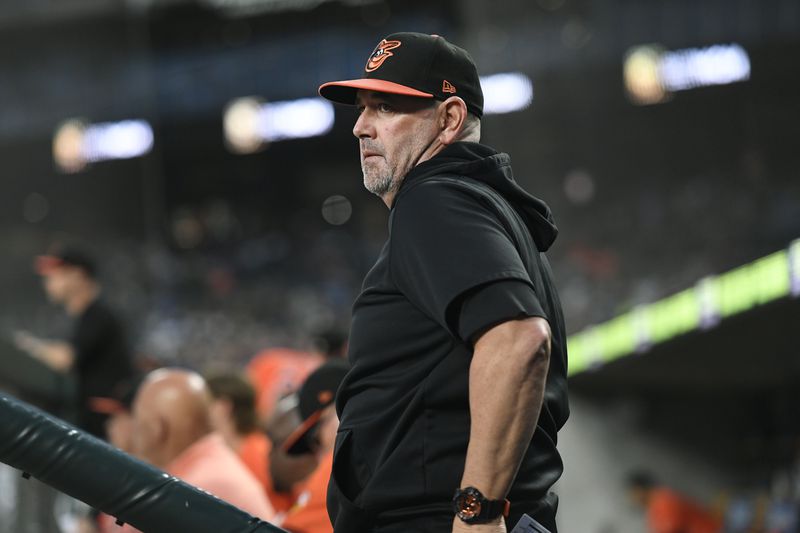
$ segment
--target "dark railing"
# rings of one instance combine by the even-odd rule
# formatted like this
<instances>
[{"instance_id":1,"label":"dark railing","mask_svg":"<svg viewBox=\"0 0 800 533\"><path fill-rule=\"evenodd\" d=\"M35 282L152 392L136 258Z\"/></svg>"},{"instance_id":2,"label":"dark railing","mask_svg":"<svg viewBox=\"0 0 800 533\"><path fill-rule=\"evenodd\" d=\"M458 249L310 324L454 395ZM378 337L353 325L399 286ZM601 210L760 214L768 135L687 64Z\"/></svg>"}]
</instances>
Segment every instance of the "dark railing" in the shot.
<instances>
[{"instance_id":1,"label":"dark railing","mask_svg":"<svg viewBox=\"0 0 800 533\"><path fill-rule=\"evenodd\" d=\"M54 533L58 531L57 520L59 503L70 502L60 492L148 533L187 531L199 533L278 533L283 531L116 449L64 421L12 396L12 392L54 412L67 416L73 387L69 379L54 373L37 362L19 353L6 342L0 342L0 464L0 475L0 533Z\"/></svg>"},{"instance_id":2,"label":"dark railing","mask_svg":"<svg viewBox=\"0 0 800 533\"><path fill-rule=\"evenodd\" d=\"M0 394L0 461L62 492L147 533L190 531L197 533L278 533L284 531L132 457L54 417L5 393Z\"/></svg>"}]
</instances>

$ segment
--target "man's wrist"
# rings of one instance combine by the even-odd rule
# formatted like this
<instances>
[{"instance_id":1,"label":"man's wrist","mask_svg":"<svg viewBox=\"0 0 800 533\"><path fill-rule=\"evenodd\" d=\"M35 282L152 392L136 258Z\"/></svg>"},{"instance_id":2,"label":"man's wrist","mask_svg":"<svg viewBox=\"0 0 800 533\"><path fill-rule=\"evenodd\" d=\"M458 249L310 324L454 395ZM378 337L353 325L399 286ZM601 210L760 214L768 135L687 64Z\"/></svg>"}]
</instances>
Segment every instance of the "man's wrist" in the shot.
<instances>
[{"instance_id":1,"label":"man's wrist","mask_svg":"<svg viewBox=\"0 0 800 533\"><path fill-rule=\"evenodd\" d=\"M506 499L491 499L485 496L479 489L474 486L467 486L465 487L456 489L452 502L453 510L456 517L465 523L470 524L486 524L503 518L508 515L510 507L510 502Z\"/></svg>"},{"instance_id":2,"label":"man's wrist","mask_svg":"<svg viewBox=\"0 0 800 533\"><path fill-rule=\"evenodd\" d=\"M498 465L489 465L485 468L477 468L477 465L470 465L469 459L461 478L460 487L472 486L478 488L487 498L494 499L503 499L507 494L508 488L503 481L505 476L494 470L501 467ZM485 471L491 468L491 471Z\"/></svg>"}]
</instances>

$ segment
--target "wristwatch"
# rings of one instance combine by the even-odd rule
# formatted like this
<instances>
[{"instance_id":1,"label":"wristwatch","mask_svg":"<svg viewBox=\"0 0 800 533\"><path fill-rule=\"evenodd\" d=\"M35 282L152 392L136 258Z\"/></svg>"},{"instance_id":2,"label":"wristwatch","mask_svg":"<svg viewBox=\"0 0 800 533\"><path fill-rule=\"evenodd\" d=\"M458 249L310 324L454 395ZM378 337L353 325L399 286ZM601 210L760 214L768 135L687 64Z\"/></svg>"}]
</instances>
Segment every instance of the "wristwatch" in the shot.
<instances>
[{"instance_id":1,"label":"wristwatch","mask_svg":"<svg viewBox=\"0 0 800 533\"><path fill-rule=\"evenodd\" d=\"M508 516L510 506L510 502L506 499L498 500L488 500L476 487L469 487L456 489L455 494L452 501L455 514L464 522L470 524L486 523L496 518L501 515Z\"/></svg>"}]
</instances>

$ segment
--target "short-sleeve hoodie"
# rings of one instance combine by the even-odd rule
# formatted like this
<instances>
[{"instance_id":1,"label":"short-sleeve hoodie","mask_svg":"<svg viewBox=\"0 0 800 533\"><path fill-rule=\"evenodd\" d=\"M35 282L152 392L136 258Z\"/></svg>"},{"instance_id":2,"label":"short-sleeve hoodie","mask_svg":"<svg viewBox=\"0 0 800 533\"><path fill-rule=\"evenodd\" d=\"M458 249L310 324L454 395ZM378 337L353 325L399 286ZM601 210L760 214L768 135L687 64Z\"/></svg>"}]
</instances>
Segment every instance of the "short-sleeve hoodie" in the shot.
<instances>
[{"instance_id":1,"label":"short-sleeve hoodie","mask_svg":"<svg viewBox=\"0 0 800 533\"><path fill-rule=\"evenodd\" d=\"M341 422L335 453L328 508L334 523L350 523L356 515L365 520L401 514L405 516L451 512L451 499L462 477L470 430L468 375L474 340L484 331L504 321L531 316L547 318L552 330L552 352L544 403L536 430L509 495L513 515L541 502L564 468L556 448L556 433L569 416L566 389L566 340L560 304L544 254L558 234L547 205L525 191L513 180L509 156L477 143L456 143L413 169L405 178L390 211L389 236L354 305L348 356L352 366L337 395L337 409Z\"/></svg>"}]
</instances>

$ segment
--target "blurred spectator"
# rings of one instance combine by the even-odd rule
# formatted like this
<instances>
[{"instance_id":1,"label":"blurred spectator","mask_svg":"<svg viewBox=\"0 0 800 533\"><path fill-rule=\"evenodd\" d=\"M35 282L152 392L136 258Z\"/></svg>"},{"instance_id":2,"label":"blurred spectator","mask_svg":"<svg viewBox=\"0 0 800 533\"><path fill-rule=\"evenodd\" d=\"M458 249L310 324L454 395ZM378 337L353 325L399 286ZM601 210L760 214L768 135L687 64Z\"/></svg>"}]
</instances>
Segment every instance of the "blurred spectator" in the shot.
<instances>
[{"instance_id":1,"label":"blurred spectator","mask_svg":"<svg viewBox=\"0 0 800 533\"><path fill-rule=\"evenodd\" d=\"M334 445L339 423L333 402L340 384L347 372L348 366L345 361L332 359L311 374L298 392L298 408L303 421L296 431L284 442L283 449L290 455L314 454L319 460L319 466L303 484L295 506L291 509L281 526L293 533L331 533L333 529L326 508L327 490L332 468Z\"/></svg>"},{"instance_id":2,"label":"blurred spectator","mask_svg":"<svg viewBox=\"0 0 800 533\"><path fill-rule=\"evenodd\" d=\"M769 501L766 506L764 520L766 533L797 533L800 529L800 446L800 441L793 439L794 456L790 463L773 474Z\"/></svg>"},{"instance_id":3,"label":"blurred spectator","mask_svg":"<svg viewBox=\"0 0 800 533\"><path fill-rule=\"evenodd\" d=\"M777 500L772 502L767 510L766 519L766 529L767 533L797 533L800 523L798 520L798 503L787 500Z\"/></svg>"},{"instance_id":4,"label":"blurred spectator","mask_svg":"<svg viewBox=\"0 0 800 533\"><path fill-rule=\"evenodd\" d=\"M296 391L309 374L322 363L322 357L318 355L284 348L275 348L262 351L251 360L247 367L247 372L255 387L257 395L256 408L261 420L268 420L274 410L276 403L285 396Z\"/></svg>"},{"instance_id":5,"label":"blurred spectator","mask_svg":"<svg viewBox=\"0 0 800 533\"><path fill-rule=\"evenodd\" d=\"M273 502L278 512L284 514L292 508L300 494L302 482L310 476L317 468L319 464L319 458L314 453L296 454L289 454L283 449L285 441L301 426L303 421L299 411L297 394L292 394L279 401L272 415L266 424L266 430L273 445L269 457L270 478L278 496Z\"/></svg>"},{"instance_id":6,"label":"blurred spectator","mask_svg":"<svg viewBox=\"0 0 800 533\"><path fill-rule=\"evenodd\" d=\"M293 498L286 502L287 496L276 491L269 475L269 460L272 444L267 435L259 429L257 415L255 409L255 391L252 385L244 375L233 373L211 375L206 379L213 398L210 411L212 428L220 434L262 485L274 508L279 511L288 509L291 505Z\"/></svg>"},{"instance_id":7,"label":"blurred spectator","mask_svg":"<svg viewBox=\"0 0 800 533\"><path fill-rule=\"evenodd\" d=\"M225 443L224 439L212 430L209 410L210 396L207 385L201 376L190 371L175 369L161 369L150 374L139 389L133 406L134 452L138 457L169 473L234 505L264 520L273 520L274 511L257 480ZM136 531L127 525L125 531Z\"/></svg>"},{"instance_id":8,"label":"blurred spectator","mask_svg":"<svg viewBox=\"0 0 800 533\"><path fill-rule=\"evenodd\" d=\"M748 498L738 497L731 500L728 504L725 510L724 525L724 533L749 533L762 530L757 526L756 513L756 507L755 502Z\"/></svg>"},{"instance_id":9,"label":"blurred spectator","mask_svg":"<svg viewBox=\"0 0 800 533\"><path fill-rule=\"evenodd\" d=\"M78 425L94 435L104 438L106 415L92 411L88 404L90 397L109 397L120 382L133 376L133 365L122 323L108 306L100 300L101 290L94 261L82 250L66 248L50 255L40 256L36 262L37 272L43 277L45 290L50 300L64 308L68 315L76 318L73 335L69 341L54 341L41 339L22 331L15 333L16 346L55 370L64 373L74 372L77 379Z\"/></svg>"},{"instance_id":10,"label":"blurred spectator","mask_svg":"<svg viewBox=\"0 0 800 533\"><path fill-rule=\"evenodd\" d=\"M639 471L631 474L628 478L627 483L630 496L634 503L645 509L648 528L649 533L720 533L722 526L720 521L713 513L673 490L658 484L653 476L647 472Z\"/></svg>"}]
</instances>

